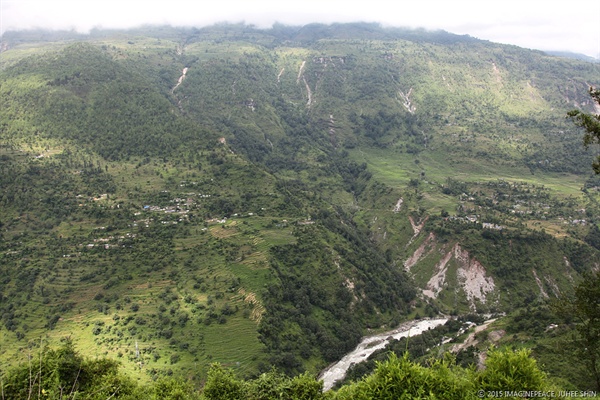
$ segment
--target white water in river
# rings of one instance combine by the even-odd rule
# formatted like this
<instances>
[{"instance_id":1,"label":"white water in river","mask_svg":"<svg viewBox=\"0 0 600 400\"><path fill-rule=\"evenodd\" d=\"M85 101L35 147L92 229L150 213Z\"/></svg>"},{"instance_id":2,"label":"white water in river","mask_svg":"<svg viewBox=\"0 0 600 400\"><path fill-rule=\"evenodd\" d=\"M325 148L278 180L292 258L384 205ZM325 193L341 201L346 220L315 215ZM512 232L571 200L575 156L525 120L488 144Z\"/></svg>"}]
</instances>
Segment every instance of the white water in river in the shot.
<instances>
[{"instance_id":1,"label":"white water in river","mask_svg":"<svg viewBox=\"0 0 600 400\"><path fill-rule=\"evenodd\" d=\"M377 350L382 349L393 339L399 339L403 337L418 335L429 329L445 324L449 320L446 318L440 318L438 319L426 319L406 322L393 330L363 338L356 348L351 352L347 354L338 362L330 366L320 374L320 379L324 381L324 391L330 390L337 381L344 378L349 367L354 364L364 361L373 353Z\"/></svg>"}]
</instances>

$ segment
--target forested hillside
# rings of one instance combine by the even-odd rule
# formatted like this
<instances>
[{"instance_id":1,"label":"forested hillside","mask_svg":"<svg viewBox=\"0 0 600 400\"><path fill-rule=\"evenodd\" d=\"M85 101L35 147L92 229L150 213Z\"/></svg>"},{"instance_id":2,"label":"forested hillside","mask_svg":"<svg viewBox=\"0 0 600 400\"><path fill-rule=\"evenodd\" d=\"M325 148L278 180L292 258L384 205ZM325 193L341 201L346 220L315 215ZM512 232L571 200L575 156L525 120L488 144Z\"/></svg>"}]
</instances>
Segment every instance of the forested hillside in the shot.
<instances>
[{"instance_id":1,"label":"forested hillside","mask_svg":"<svg viewBox=\"0 0 600 400\"><path fill-rule=\"evenodd\" d=\"M495 344L537 345L532 355L542 360L552 357L544 348L570 335L573 326L557 317L543 322L564 326L555 336L510 322L572 292L584 273L600 269L598 181L590 166L598 151L582 147L581 134L564 116L573 108L597 113L587 89L600 84L599 65L446 33L384 28L369 23L257 29L247 25L220 25L199 29L148 27L127 31L93 30L89 35L37 31L4 33L0 58L0 315L0 357L2 369L67 337L80 354L120 361L127 375L142 382L174 376L201 387L213 362L218 362L242 378L252 378L272 368L292 376L306 371L313 376L354 348L364 334L394 328L403 321L433 316L508 315L495 323L505 332ZM551 370L558 382L584 389L585 374L574 364L563 374ZM484 353L490 341L479 340L473 351Z\"/></svg>"}]
</instances>

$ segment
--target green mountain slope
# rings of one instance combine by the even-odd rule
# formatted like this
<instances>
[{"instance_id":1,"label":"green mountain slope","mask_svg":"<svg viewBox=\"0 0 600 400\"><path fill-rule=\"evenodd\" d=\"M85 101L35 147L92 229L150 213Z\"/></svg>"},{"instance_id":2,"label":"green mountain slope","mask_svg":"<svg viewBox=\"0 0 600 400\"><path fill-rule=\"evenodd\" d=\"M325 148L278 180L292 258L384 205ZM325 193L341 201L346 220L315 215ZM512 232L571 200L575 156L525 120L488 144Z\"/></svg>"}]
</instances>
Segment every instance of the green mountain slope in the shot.
<instances>
[{"instance_id":1,"label":"green mountain slope","mask_svg":"<svg viewBox=\"0 0 600 400\"><path fill-rule=\"evenodd\" d=\"M587 88L598 83L598 65L449 34L390 29L368 24L257 29L242 25L221 25L203 29L147 28L127 32L94 31L87 37L5 33L0 75L0 239L3 362L13 363L33 345L70 335L84 353L121 359L129 372L144 378L171 373L202 379L211 361L218 361L249 377L273 364L289 373L318 370L353 348L367 329L381 329L417 315L454 314L469 312L510 312L536 298L548 298L570 290L580 273L600 265L597 240L598 184L589 174L594 152L582 149L579 133L564 120L565 111L576 106L591 111Z\"/></svg>"}]
</instances>

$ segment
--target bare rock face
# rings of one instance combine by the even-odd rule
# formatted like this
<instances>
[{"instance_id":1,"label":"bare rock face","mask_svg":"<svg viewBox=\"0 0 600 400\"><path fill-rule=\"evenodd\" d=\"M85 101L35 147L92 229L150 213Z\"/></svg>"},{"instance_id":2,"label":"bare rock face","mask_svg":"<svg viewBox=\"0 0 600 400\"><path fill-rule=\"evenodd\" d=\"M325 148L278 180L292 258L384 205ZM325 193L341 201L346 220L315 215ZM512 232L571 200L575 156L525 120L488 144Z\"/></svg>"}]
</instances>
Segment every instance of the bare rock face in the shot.
<instances>
[{"instance_id":1,"label":"bare rock face","mask_svg":"<svg viewBox=\"0 0 600 400\"><path fill-rule=\"evenodd\" d=\"M458 278L461 285L467 296L467 299L472 303L477 300L485 304L487 294L494 291L495 286L493 278L487 275L485 267L477 260L470 257L468 251L462 249L458 243L453 248L455 258L459 264L459 268L457 272Z\"/></svg>"},{"instance_id":2,"label":"bare rock face","mask_svg":"<svg viewBox=\"0 0 600 400\"><path fill-rule=\"evenodd\" d=\"M435 266L431 277L423 289L423 294L430 298L437 298L448 280L449 266L450 261L454 260L458 266L456 273L456 280L461 288L464 292L472 308L475 308L475 302L486 303L488 295L494 292L495 288L495 284L493 278L487 274L486 268L476 259L471 257L468 251L463 249L457 242L450 250L446 250L442 257ZM405 261L404 266L408 272L422 259L433 251L435 247L435 236L432 232L419 248Z\"/></svg>"}]
</instances>

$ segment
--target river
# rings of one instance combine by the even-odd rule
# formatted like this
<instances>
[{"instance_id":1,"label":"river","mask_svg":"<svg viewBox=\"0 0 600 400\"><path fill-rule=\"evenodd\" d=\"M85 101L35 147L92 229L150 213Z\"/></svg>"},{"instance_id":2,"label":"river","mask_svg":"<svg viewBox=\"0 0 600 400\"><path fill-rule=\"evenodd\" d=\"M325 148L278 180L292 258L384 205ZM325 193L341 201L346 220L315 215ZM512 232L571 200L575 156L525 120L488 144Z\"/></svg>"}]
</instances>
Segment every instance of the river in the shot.
<instances>
[{"instance_id":1,"label":"river","mask_svg":"<svg viewBox=\"0 0 600 400\"><path fill-rule=\"evenodd\" d=\"M440 318L438 319L426 319L411 321L402 324L396 329L382 333L364 337L354 350L346 355L339 361L321 372L319 379L324 380L324 391L330 390L338 380L343 379L351 365L364 361L374 352L385 347L392 339L399 339L403 337L418 335L429 329L445 324L448 320L447 318Z\"/></svg>"}]
</instances>

